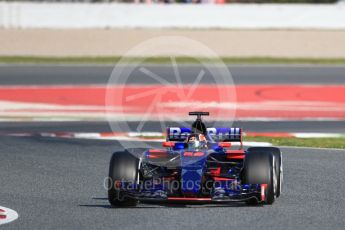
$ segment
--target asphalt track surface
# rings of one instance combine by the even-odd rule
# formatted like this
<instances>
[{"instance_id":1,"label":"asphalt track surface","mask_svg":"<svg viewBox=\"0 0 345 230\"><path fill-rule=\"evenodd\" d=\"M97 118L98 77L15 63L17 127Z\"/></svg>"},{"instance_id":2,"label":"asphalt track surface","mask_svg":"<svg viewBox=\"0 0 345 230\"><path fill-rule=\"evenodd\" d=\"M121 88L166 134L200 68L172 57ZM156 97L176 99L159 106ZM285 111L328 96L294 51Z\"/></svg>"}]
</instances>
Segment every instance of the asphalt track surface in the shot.
<instances>
[{"instance_id":1,"label":"asphalt track surface","mask_svg":"<svg viewBox=\"0 0 345 230\"><path fill-rule=\"evenodd\" d=\"M231 127L239 127L248 132L295 132L318 133L344 133L345 127L345 122L341 121L267 121L263 122L259 121L235 121ZM19 122L21 123L13 122L0 122L0 133L31 133L54 132L100 132L123 131L125 130L112 130L107 122ZM159 123L148 121L144 123L143 131L154 132L163 131ZM126 122L130 130L135 132L140 122ZM164 125L172 127L181 126L180 124L171 122L169 122ZM124 127L120 122L118 125L112 127L118 127L116 126ZM230 126L230 120L226 126ZM190 123L187 120L186 123Z\"/></svg>"},{"instance_id":2,"label":"asphalt track surface","mask_svg":"<svg viewBox=\"0 0 345 230\"><path fill-rule=\"evenodd\" d=\"M56 85L105 84L107 83L115 65L0 65L0 85ZM305 84L320 85L331 84L335 85L340 84L345 84L345 66L297 65L232 65L228 66L235 84ZM199 65L185 65L178 65L183 84L184 83L193 83L201 68L205 70L205 76L200 83L214 83L214 79L206 69ZM171 65L144 65L144 67L159 75L162 79L174 82L175 78L173 69ZM153 84L158 83L154 80L144 75L136 68L131 75L127 84ZM128 65L128 69L133 68ZM213 65L208 67L215 68Z\"/></svg>"},{"instance_id":3,"label":"asphalt track surface","mask_svg":"<svg viewBox=\"0 0 345 230\"><path fill-rule=\"evenodd\" d=\"M103 187L103 180L107 174L109 160L112 152L121 149L120 143L116 141L83 140L35 137L0 137L0 148L0 185L0 204L18 211L19 219L9 224L0 227L3 229L144 229L322 229L343 229L345 222L345 199L342 193L345 188L345 150L315 150L299 148L282 148L284 160L284 194L271 206L248 207L240 203L229 205L175 205L141 204L135 208L114 209L110 207L106 197L107 192Z\"/></svg>"}]
</instances>

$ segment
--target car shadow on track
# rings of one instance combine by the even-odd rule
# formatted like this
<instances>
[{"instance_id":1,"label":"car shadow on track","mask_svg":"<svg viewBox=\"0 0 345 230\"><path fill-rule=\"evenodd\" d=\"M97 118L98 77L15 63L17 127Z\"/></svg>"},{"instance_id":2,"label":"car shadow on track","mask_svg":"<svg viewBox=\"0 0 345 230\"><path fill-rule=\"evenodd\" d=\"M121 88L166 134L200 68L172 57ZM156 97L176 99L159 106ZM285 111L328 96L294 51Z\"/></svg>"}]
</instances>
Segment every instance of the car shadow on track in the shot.
<instances>
[{"instance_id":1,"label":"car shadow on track","mask_svg":"<svg viewBox=\"0 0 345 230\"><path fill-rule=\"evenodd\" d=\"M133 207L120 207L118 208L125 209L145 209L166 208L184 208L182 209L189 208L207 208L236 207L251 207L242 202L238 202L223 204L178 204L166 203L150 202L146 202L144 203L139 203L137 206ZM80 207L95 208L99 208L112 209L117 207L113 207L109 204L105 204L102 202L104 204L83 204L79 205ZM91 199L101 201L106 201L107 203L107 198L96 197ZM261 207L261 205L259 205L255 207Z\"/></svg>"}]
</instances>

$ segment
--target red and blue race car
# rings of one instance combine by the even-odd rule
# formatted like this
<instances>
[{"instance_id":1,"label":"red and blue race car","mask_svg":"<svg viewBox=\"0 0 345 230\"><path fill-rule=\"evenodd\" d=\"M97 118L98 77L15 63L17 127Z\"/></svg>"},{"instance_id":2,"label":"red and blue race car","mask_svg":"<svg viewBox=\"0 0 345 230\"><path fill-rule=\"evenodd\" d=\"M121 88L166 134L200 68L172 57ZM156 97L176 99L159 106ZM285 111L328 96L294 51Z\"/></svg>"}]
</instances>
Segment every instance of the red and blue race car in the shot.
<instances>
[{"instance_id":1,"label":"red and blue race car","mask_svg":"<svg viewBox=\"0 0 345 230\"><path fill-rule=\"evenodd\" d=\"M208 112L192 112L188 114L197 116L195 122L190 127L167 127L166 139L162 149L148 149L134 148L116 152L112 155L109 168L108 199L111 205L115 207L122 206L135 206L139 201L180 202L188 203L195 202L202 203L242 201L252 205L259 204L271 204L281 195L283 175L282 152L276 147L252 147L244 150L242 139L242 130L238 128L225 128L207 127L202 120L202 116L210 115ZM240 143L236 149L231 144L235 142Z\"/></svg>"}]
</instances>

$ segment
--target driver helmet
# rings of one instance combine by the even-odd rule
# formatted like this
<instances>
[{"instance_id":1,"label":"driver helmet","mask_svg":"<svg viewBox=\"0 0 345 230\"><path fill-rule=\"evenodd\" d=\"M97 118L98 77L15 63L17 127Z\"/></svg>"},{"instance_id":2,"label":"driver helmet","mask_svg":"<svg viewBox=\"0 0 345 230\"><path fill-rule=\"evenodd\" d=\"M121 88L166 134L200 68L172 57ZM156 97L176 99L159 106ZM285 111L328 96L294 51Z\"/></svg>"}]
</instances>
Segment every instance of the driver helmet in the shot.
<instances>
[{"instance_id":1,"label":"driver helmet","mask_svg":"<svg viewBox=\"0 0 345 230\"><path fill-rule=\"evenodd\" d=\"M207 146L207 142L206 138L204 134L191 134L187 139L188 146L192 148L206 148Z\"/></svg>"}]
</instances>

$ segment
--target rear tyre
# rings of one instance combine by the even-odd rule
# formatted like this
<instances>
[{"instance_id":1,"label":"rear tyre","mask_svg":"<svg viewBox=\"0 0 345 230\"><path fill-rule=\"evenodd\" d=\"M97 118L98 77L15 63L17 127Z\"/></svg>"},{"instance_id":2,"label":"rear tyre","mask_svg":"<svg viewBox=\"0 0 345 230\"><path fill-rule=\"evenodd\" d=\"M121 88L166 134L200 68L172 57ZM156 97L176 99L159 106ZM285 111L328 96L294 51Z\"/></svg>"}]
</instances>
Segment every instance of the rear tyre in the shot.
<instances>
[{"instance_id":1,"label":"rear tyre","mask_svg":"<svg viewBox=\"0 0 345 230\"><path fill-rule=\"evenodd\" d=\"M275 172L277 176L277 180L276 197L279 197L282 191L283 181L283 169L282 154L279 148L273 147L252 147L247 149L250 152L269 152L274 155L275 161Z\"/></svg>"},{"instance_id":2,"label":"rear tyre","mask_svg":"<svg viewBox=\"0 0 345 230\"><path fill-rule=\"evenodd\" d=\"M276 180L275 166L275 162L273 154L269 152L252 151L248 151L245 158L244 163L242 178L242 184L267 184L265 192L265 204L273 204L276 197L275 193L277 185ZM254 201L249 200L245 203L252 205Z\"/></svg>"},{"instance_id":3,"label":"rear tyre","mask_svg":"<svg viewBox=\"0 0 345 230\"><path fill-rule=\"evenodd\" d=\"M123 151L115 152L112 156L110 162L109 170L108 199L110 203L113 207L120 206L134 206L137 204L137 200L126 193L126 191L119 189L119 182L125 182L131 185L136 185L138 178L139 159L135 156L126 150L127 151Z\"/></svg>"}]
</instances>

